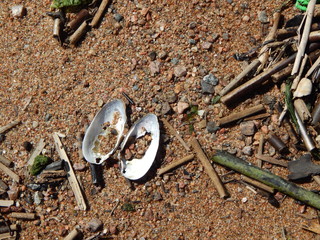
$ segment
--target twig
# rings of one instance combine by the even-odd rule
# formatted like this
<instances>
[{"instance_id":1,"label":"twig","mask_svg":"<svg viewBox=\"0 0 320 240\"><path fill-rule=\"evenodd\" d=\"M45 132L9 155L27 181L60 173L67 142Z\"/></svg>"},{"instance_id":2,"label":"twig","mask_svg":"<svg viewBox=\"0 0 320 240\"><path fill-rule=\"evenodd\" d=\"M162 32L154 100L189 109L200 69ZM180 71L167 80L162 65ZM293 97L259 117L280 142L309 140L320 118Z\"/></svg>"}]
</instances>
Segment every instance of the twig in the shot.
<instances>
[{"instance_id":1,"label":"twig","mask_svg":"<svg viewBox=\"0 0 320 240\"><path fill-rule=\"evenodd\" d=\"M304 225L301 227L305 230L311 231L311 232L315 233L320 234L320 224L314 222L310 222L309 225Z\"/></svg>"},{"instance_id":2,"label":"twig","mask_svg":"<svg viewBox=\"0 0 320 240\"><path fill-rule=\"evenodd\" d=\"M294 101L294 105L295 109L297 112L302 121L304 122L310 118L311 116L310 112L309 111L305 102L300 97L299 99L295 99Z\"/></svg>"},{"instance_id":3,"label":"twig","mask_svg":"<svg viewBox=\"0 0 320 240\"><path fill-rule=\"evenodd\" d=\"M270 113L261 113L263 114L258 114L253 116L244 118L244 121L249 121L254 120L261 119L265 118L270 117Z\"/></svg>"},{"instance_id":4,"label":"twig","mask_svg":"<svg viewBox=\"0 0 320 240\"><path fill-rule=\"evenodd\" d=\"M197 156L201 162L204 167L205 170L213 182L215 187L217 190L221 198L225 198L229 196L229 195L224 186L222 182L212 165L203 151L199 143L196 138L193 138L191 141L191 145L196 153Z\"/></svg>"},{"instance_id":5,"label":"twig","mask_svg":"<svg viewBox=\"0 0 320 240\"><path fill-rule=\"evenodd\" d=\"M76 31L69 37L69 41L71 45L76 45L81 38L87 31L87 27L88 25L86 21L84 21Z\"/></svg>"},{"instance_id":6,"label":"twig","mask_svg":"<svg viewBox=\"0 0 320 240\"><path fill-rule=\"evenodd\" d=\"M86 9L82 9L76 16L73 20L68 23L67 26L68 31L76 30L83 22L84 21L90 17L90 14L88 10Z\"/></svg>"},{"instance_id":7,"label":"twig","mask_svg":"<svg viewBox=\"0 0 320 240\"><path fill-rule=\"evenodd\" d=\"M162 121L169 130L171 133L172 134L178 139L184 148L188 151L190 151L190 148L189 147L185 142L180 136L177 132L170 124L165 118L160 119L162 120Z\"/></svg>"},{"instance_id":8,"label":"twig","mask_svg":"<svg viewBox=\"0 0 320 240\"><path fill-rule=\"evenodd\" d=\"M0 200L0 207L9 207L13 205L14 203L14 201L12 200Z\"/></svg>"},{"instance_id":9,"label":"twig","mask_svg":"<svg viewBox=\"0 0 320 240\"><path fill-rule=\"evenodd\" d=\"M185 163L191 161L194 157L194 155L192 154L189 155L184 157L183 158L173 162L173 163L170 164L162 168L158 171L158 174L159 176Z\"/></svg>"},{"instance_id":10,"label":"twig","mask_svg":"<svg viewBox=\"0 0 320 240\"><path fill-rule=\"evenodd\" d=\"M7 167L4 164L0 163L0 170L1 170L15 181L18 182L20 181L19 176Z\"/></svg>"},{"instance_id":11,"label":"twig","mask_svg":"<svg viewBox=\"0 0 320 240\"><path fill-rule=\"evenodd\" d=\"M32 154L29 159L27 163L28 167L29 166L33 165L35 157L41 154L42 151L45 145L44 140L45 139L40 139L40 140Z\"/></svg>"},{"instance_id":12,"label":"twig","mask_svg":"<svg viewBox=\"0 0 320 240\"><path fill-rule=\"evenodd\" d=\"M308 59L308 55L306 54L305 54L302 61L298 75L297 75L293 81L292 85L291 86L291 90L295 90L297 87L301 79L302 74L305 66Z\"/></svg>"},{"instance_id":13,"label":"twig","mask_svg":"<svg viewBox=\"0 0 320 240\"><path fill-rule=\"evenodd\" d=\"M110 213L110 216L112 216L115 210L118 206L120 204L120 200L118 199L116 199L116 204L113 208Z\"/></svg>"},{"instance_id":14,"label":"twig","mask_svg":"<svg viewBox=\"0 0 320 240\"><path fill-rule=\"evenodd\" d=\"M316 4L316 0L310 0L308 4L307 10L306 13L306 19L304 24L304 28L303 32L299 46L296 57L291 74L294 75L297 73L298 73L300 67L300 63L305 53L306 47L306 46L308 42L309 35L312 22L315 4Z\"/></svg>"},{"instance_id":15,"label":"twig","mask_svg":"<svg viewBox=\"0 0 320 240\"><path fill-rule=\"evenodd\" d=\"M262 155L263 154L264 142L264 137L262 133L260 135L258 150L258 155ZM262 163L263 163L261 159L258 159L257 162L257 166L261 168L262 167Z\"/></svg>"},{"instance_id":16,"label":"twig","mask_svg":"<svg viewBox=\"0 0 320 240\"><path fill-rule=\"evenodd\" d=\"M308 78L318 66L320 63L320 55L317 59L312 65L305 75L306 78Z\"/></svg>"},{"instance_id":17,"label":"twig","mask_svg":"<svg viewBox=\"0 0 320 240\"><path fill-rule=\"evenodd\" d=\"M110 0L102 0L102 1L98 9L98 10L94 16L92 21L90 25L94 28L97 27L97 26L99 22L102 17L102 16L105 11L105 10L109 4Z\"/></svg>"},{"instance_id":18,"label":"twig","mask_svg":"<svg viewBox=\"0 0 320 240\"><path fill-rule=\"evenodd\" d=\"M0 162L6 166L9 167L12 165L12 161L11 161L3 156L1 154L0 157Z\"/></svg>"},{"instance_id":19,"label":"twig","mask_svg":"<svg viewBox=\"0 0 320 240\"><path fill-rule=\"evenodd\" d=\"M274 193L274 189L260 182L250 178L246 176L242 175L241 179L248 183L254 186L266 191L270 193Z\"/></svg>"},{"instance_id":20,"label":"twig","mask_svg":"<svg viewBox=\"0 0 320 240\"><path fill-rule=\"evenodd\" d=\"M64 239L65 240L72 240L77 238L80 233L79 229L77 228L79 227L75 227Z\"/></svg>"},{"instance_id":21,"label":"twig","mask_svg":"<svg viewBox=\"0 0 320 240\"><path fill-rule=\"evenodd\" d=\"M269 156L260 155L256 154L258 155L255 155L255 157L266 162L267 162L277 165L285 167L288 167L287 161L286 163L285 161L276 159Z\"/></svg>"},{"instance_id":22,"label":"twig","mask_svg":"<svg viewBox=\"0 0 320 240\"><path fill-rule=\"evenodd\" d=\"M265 110L264 106L261 104L258 105L250 108L249 108L237 113L230 114L230 115L219 119L218 121L221 127L222 126L238 120L254 114L262 111Z\"/></svg>"},{"instance_id":23,"label":"twig","mask_svg":"<svg viewBox=\"0 0 320 240\"><path fill-rule=\"evenodd\" d=\"M34 213L28 213L16 212L12 212L11 214L10 212L10 217L19 219L23 219L32 220L36 219L36 214Z\"/></svg>"},{"instance_id":24,"label":"twig","mask_svg":"<svg viewBox=\"0 0 320 240\"><path fill-rule=\"evenodd\" d=\"M14 127L20 123L20 120L16 120L2 127L0 127L0 134L1 134Z\"/></svg>"},{"instance_id":25,"label":"twig","mask_svg":"<svg viewBox=\"0 0 320 240\"><path fill-rule=\"evenodd\" d=\"M79 208L81 210L86 210L87 208L87 206L84 198L79 184L75 174L73 170L72 165L66 153L58 136L57 133L53 133L53 136L56 147L57 152L58 151L60 158L64 160L68 166L67 165L68 172L67 176L73 192L74 192L75 197Z\"/></svg>"}]
</instances>

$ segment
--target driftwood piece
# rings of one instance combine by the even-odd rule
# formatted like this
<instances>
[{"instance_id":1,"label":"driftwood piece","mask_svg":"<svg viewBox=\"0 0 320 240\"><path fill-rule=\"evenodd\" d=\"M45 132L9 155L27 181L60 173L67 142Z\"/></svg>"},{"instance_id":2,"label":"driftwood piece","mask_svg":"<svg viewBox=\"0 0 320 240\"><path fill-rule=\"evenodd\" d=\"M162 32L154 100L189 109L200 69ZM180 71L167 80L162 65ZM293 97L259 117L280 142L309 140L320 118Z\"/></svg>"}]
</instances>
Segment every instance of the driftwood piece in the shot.
<instances>
[{"instance_id":1,"label":"driftwood piece","mask_svg":"<svg viewBox=\"0 0 320 240\"><path fill-rule=\"evenodd\" d=\"M0 163L4 164L5 166L10 167L12 165L12 161L11 161L3 156L1 154L0 156Z\"/></svg>"},{"instance_id":2,"label":"driftwood piece","mask_svg":"<svg viewBox=\"0 0 320 240\"><path fill-rule=\"evenodd\" d=\"M36 214L34 213L27 213L17 212L13 212L9 214L10 217L20 219L32 220L36 219Z\"/></svg>"},{"instance_id":3,"label":"driftwood piece","mask_svg":"<svg viewBox=\"0 0 320 240\"><path fill-rule=\"evenodd\" d=\"M263 161L271 163L275 165L278 165L284 167L288 167L288 163L286 161L280 160L274 158L269 156L260 155L256 154L258 155L255 155L255 157Z\"/></svg>"},{"instance_id":4,"label":"driftwood piece","mask_svg":"<svg viewBox=\"0 0 320 240\"><path fill-rule=\"evenodd\" d=\"M54 143L55 141L56 150L58 151L60 158L64 160L66 163L68 171L66 172L68 173L67 176L73 192L74 192L75 197L79 208L81 210L86 210L87 208L87 206L82 192L78 181L76 176L73 170L72 165L63 147L59 137L57 133L53 133Z\"/></svg>"},{"instance_id":5,"label":"driftwood piece","mask_svg":"<svg viewBox=\"0 0 320 240\"><path fill-rule=\"evenodd\" d=\"M305 100L303 100L299 98L300 99L295 99L294 101L294 105L295 109L297 112L299 116L303 122L306 121L311 118L311 114L308 109L304 101Z\"/></svg>"},{"instance_id":6,"label":"driftwood piece","mask_svg":"<svg viewBox=\"0 0 320 240\"><path fill-rule=\"evenodd\" d=\"M40 140L36 147L32 153L32 154L29 159L27 163L28 166L32 166L34 162L35 157L41 154L42 151L45 145L44 140L45 139L40 139Z\"/></svg>"},{"instance_id":7,"label":"driftwood piece","mask_svg":"<svg viewBox=\"0 0 320 240\"><path fill-rule=\"evenodd\" d=\"M312 65L305 75L306 78L308 78L319 65L320 63L320 55L317 59Z\"/></svg>"},{"instance_id":8,"label":"driftwood piece","mask_svg":"<svg viewBox=\"0 0 320 240\"><path fill-rule=\"evenodd\" d=\"M288 175L288 179L293 180L297 180L302 179L308 177L312 175L320 174L320 165L319 165L312 163L311 158L311 154L306 154L304 155L303 155L298 159L294 161L290 161L288 164L288 168L291 173Z\"/></svg>"},{"instance_id":9,"label":"driftwood piece","mask_svg":"<svg viewBox=\"0 0 320 240\"><path fill-rule=\"evenodd\" d=\"M291 74L294 75L298 73L300 66L301 61L305 53L307 42L308 44L308 40L312 22L315 4L316 4L316 0L310 0L308 4L307 10L306 13L306 19L304 25L303 34L302 34L298 49L296 56Z\"/></svg>"},{"instance_id":10,"label":"driftwood piece","mask_svg":"<svg viewBox=\"0 0 320 240\"><path fill-rule=\"evenodd\" d=\"M247 117L242 120L247 121L262 119L269 117L270 117L270 113L261 113L263 114L258 114L253 116Z\"/></svg>"},{"instance_id":11,"label":"driftwood piece","mask_svg":"<svg viewBox=\"0 0 320 240\"><path fill-rule=\"evenodd\" d=\"M260 112L265 110L264 106L261 104L255 106L254 107L248 108L242 111L237 113L233 113L225 117L219 119L218 121L220 126L226 125L233 122L246 117Z\"/></svg>"},{"instance_id":12,"label":"driftwood piece","mask_svg":"<svg viewBox=\"0 0 320 240\"><path fill-rule=\"evenodd\" d=\"M191 141L191 145L196 153L197 156L201 162L204 167L205 170L213 182L215 187L217 190L221 198L225 198L229 196L229 195L224 186L221 180L213 167L211 163L203 151L197 139L195 138L194 137Z\"/></svg>"},{"instance_id":13,"label":"driftwood piece","mask_svg":"<svg viewBox=\"0 0 320 240\"><path fill-rule=\"evenodd\" d=\"M243 175L241 178L246 182L254 186L266 191L270 193L274 193L275 191L275 190L267 185L264 184L260 182L248 177Z\"/></svg>"},{"instance_id":14,"label":"driftwood piece","mask_svg":"<svg viewBox=\"0 0 320 240\"><path fill-rule=\"evenodd\" d=\"M161 120L167 128L168 128L172 135L173 135L177 138L184 148L188 151L190 151L190 149L188 145L186 143L178 133L165 118L162 118Z\"/></svg>"},{"instance_id":15,"label":"driftwood piece","mask_svg":"<svg viewBox=\"0 0 320 240\"><path fill-rule=\"evenodd\" d=\"M14 121L13 121L10 123L2 127L0 127L0 134L1 134L5 132L14 127L20 123L20 120L16 120Z\"/></svg>"},{"instance_id":16,"label":"driftwood piece","mask_svg":"<svg viewBox=\"0 0 320 240\"><path fill-rule=\"evenodd\" d=\"M2 171L14 180L14 181L19 182L20 180L19 176L7 167L4 164L0 163L0 170Z\"/></svg>"},{"instance_id":17,"label":"driftwood piece","mask_svg":"<svg viewBox=\"0 0 320 240\"><path fill-rule=\"evenodd\" d=\"M80 26L69 38L69 43L72 45L76 45L81 38L82 37L84 36L87 31L87 30L88 25L86 21L84 21Z\"/></svg>"},{"instance_id":18,"label":"driftwood piece","mask_svg":"<svg viewBox=\"0 0 320 240\"><path fill-rule=\"evenodd\" d=\"M194 155L192 154L189 155L184 157L183 158L173 162L173 163L170 164L160 169L159 168L158 174L159 176L179 166L187 162L191 161L194 157Z\"/></svg>"},{"instance_id":19,"label":"driftwood piece","mask_svg":"<svg viewBox=\"0 0 320 240\"><path fill-rule=\"evenodd\" d=\"M64 239L65 240L72 240L77 238L80 234L81 233L78 227L74 228Z\"/></svg>"},{"instance_id":20,"label":"driftwood piece","mask_svg":"<svg viewBox=\"0 0 320 240\"><path fill-rule=\"evenodd\" d=\"M241 96L242 98L245 94L249 94L253 92L274 74L278 72L286 67L291 63L293 62L296 56L296 53L289 57L280 61L269 68L260 74L256 76L247 82L241 85L232 91L222 97L221 97L220 101L228 105L230 105L235 102L240 102ZM311 43L308 48L308 52L312 52L320 47L320 43Z\"/></svg>"},{"instance_id":21,"label":"driftwood piece","mask_svg":"<svg viewBox=\"0 0 320 240\"><path fill-rule=\"evenodd\" d=\"M250 163L236 157L228 153L221 151L217 151L212 158L213 161L221 165L241 173L247 176L265 184L293 198L301 201L315 208L320 209L320 195L300 187L295 184L284 179L276 175L255 166Z\"/></svg>"},{"instance_id":22,"label":"driftwood piece","mask_svg":"<svg viewBox=\"0 0 320 240\"><path fill-rule=\"evenodd\" d=\"M100 21L100 20L111 0L102 0L102 1L98 9L98 10L94 16L92 20L90 25L94 28L98 26L98 24Z\"/></svg>"},{"instance_id":23,"label":"driftwood piece","mask_svg":"<svg viewBox=\"0 0 320 240\"><path fill-rule=\"evenodd\" d=\"M315 222L311 222L307 225L303 225L302 228L306 230L310 231L317 234L320 234L320 224L319 224Z\"/></svg>"},{"instance_id":24,"label":"driftwood piece","mask_svg":"<svg viewBox=\"0 0 320 240\"><path fill-rule=\"evenodd\" d=\"M14 201L12 200L0 200L0 207L9 207L13 205L14 203Z\"/></svg>"},{"instance_id":25,"label":"driftwood piece","mask_svg":"<svg viewBox=\"0 0 320 240\"><path fill-rule=\"evenodd\" d=\"M91 16L88 10L86 9L82 9L76 16L72 21L68 22L67 27L68 31L73 30L71 31L78 29L78 28L83 22L84 21L90 17Z\"/></svg>"}]
</instances>

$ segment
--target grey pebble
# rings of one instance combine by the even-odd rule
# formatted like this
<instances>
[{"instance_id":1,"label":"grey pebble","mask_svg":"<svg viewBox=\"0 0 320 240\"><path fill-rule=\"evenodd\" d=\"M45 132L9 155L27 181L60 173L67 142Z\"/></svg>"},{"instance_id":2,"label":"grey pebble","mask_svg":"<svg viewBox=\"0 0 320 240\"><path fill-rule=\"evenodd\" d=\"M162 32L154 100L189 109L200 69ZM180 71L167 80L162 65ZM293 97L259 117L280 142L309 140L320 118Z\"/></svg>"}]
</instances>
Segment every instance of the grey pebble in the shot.
<instances>
[{"instance_id":1,"label":"grey pebble","mask_svg":"<svg viewBox=\"0 0 320 240\"><path fill-rule=\"evenodd\" d=\"M215 122L211 121L210 120L207 124L206 128L209 133L215 133L218 129L219 131L219 126L217 126L217 124Z\"/></svg>"},{"instance_id":2,"label":"grey pebble","mask_svg":"<svg viewBox=\"0 0 320 240\"><path fill-rule=\"evenodd\" d=\"M131 88L135 91L139 90L139 87L136 85L135 85Z\"/></svg>"},{"instance_id":3,"label":"grey pebble","mask_svg":"<svg viewBox=\"0 0 320 240\"><path fill-rule=\"evenodd\" d=\"M240 130L242 134L246 136L250 136L254 135L255 131L255 125L253 121L247 121L245 122L241 122L240 125Z\"/></svg>"},{"instance_id":4,"label":"grey pebble","mask_svg":"<svg viewBox=\"0 0 320 240\"><path fill-rule=\"evenodd\" d=\"M153 51L149 53L149 56L151 60L152 61L156 60L157 55L155 51Z\"/></svg>"},{"instance_id":5,"label":"grey pebble","mask_svg":"<svg viewBox=\"0 0 320 240\"><path fill-rule=\"evenodd\" d=\"M196 24L197 26L196 22L191 22L188 27L190 28L188 29L192 29L196 28Z\"/></svg>"},{"instance_id":6,"label":"grey pebble","mask_svg":"<svg viewBox=\"0 0 320 240\"><path fill-rule=\"evenodd\" d=\"M252 155L253 151L252 152L252 147L250 146L245 146L242 150L243 154L250 156Z\"/></svg>"},{"instance_id":7,"label":"grey pebble","mask_svg":"<svg viewBox=\"0 0 320 240\"><path fill-rule=\"evenodd\" d=\"M52 117L52 114L48 113L45 115L45 121L49 121Z\"/></svg>"},{"instance_id":8,"label":"grey pebble","mask_svg":"<svg viewBox=\"0 0 320 240\"><path fill-rule=\"evenodd\" d=\"M179 59L177 58L172 58L171 61L172 64L177 65L179 63Z\"/></svg>"},{"instance_id":9,"label":"grey pebble","mask_svg":"<svg viewBox=\"0 0 320 240\"><path fill-rule=\"evenodd\" d=\"M192 45L196 45L197 41L196 43L196 40L192 39L189 39L189 44Z\"/></svg>"},{"instance_id":10,"label":"grey pebble","mask_svg":"<svg viewBox=\"0 0 320 240\"><path fill-rule=\"evenodd\" d=\"M37 191L36 191L34 195L34 202L36 205L40 205L43 199L43 194L41 192Z\"/></svg>"},{"instance_id":11,"label":"grey pebble","mask_svg":"<svg viewBox=\"0 0 320 240\"><path fill-rule=\"evenodd\" d=\"M177 77L183 77L187 75L187 70L185 66L178 66L174 68L174 75Z\"/></svg>"},{"instance_id":12,"label":"grey pebble","mask_svg":"<svg viewBox=\"0 0 320 240\"><path fill-rule=\"evenodd\" d=\"M91 232L96 232L100 229L101 229L103 224L101 220L97 218L93 218L95 219L90 220L88 224L88 230Z\"/></svg>"},{"instance_id":13,"label":"grey pebble","mask_svg":"<svg viewBox=\"0 0 320 240\"><path fill-rule=\"evenodd\" d=\"M211 73L205 76L204 77L201 82L201 86L203 94L204 93L214 93L214 88L218 83L218 79Z\"/></svg>"},{"instance_id":14,"label":"grey pebble","mask_svg":"<svg viewBox=\"0 0 320 240\"><path fill-rule=\"evenodd\" d=\"M121 14L117 13L114 14L114 18L117 22L121 22L123 20L123 16Z\"/></svg>"},{"instance_id":15,"label":"grey pebble","mask_svg":"<svg viewBox=\"0 0 320 240\"><path fill-rule=\"evenodd\" d=\"M171 107L169 103L168 102L164 102L161 106L161 114L164 115L168 114L171 110Z\"/></svg>"},{"instance_id":16,"label":"grey pebble","mask_svg":"<svg viewBox=\"0 0 320 240\"><path fill-rule=\"evenodd\" d=\"M266 11L260 11L258 14L258 20L262 23L268 23L269 21Z\"/></svg>"},{"instance_id":17,"label":"grey pebble","mask_svg":"<svg viewBox=\"0 0 320 240\"><path fill-rule=\"evenodd\" d=\"M169 103L175 103L177 100L177 96L175 92L174 91L171 91L167 92L164 96L165 101L167 101Z\"/></svg>"},{"instance_id":18,"label":"grey pebble","mask_svg":"<svg viewBox=\"0 0 320 240\"><path fill-rule=\"evenodd\" d=\"M229 34L228 33L224 33L223 32L222 37L224 40L228 40L229 38Z\"/></svg>"}]
</instances>

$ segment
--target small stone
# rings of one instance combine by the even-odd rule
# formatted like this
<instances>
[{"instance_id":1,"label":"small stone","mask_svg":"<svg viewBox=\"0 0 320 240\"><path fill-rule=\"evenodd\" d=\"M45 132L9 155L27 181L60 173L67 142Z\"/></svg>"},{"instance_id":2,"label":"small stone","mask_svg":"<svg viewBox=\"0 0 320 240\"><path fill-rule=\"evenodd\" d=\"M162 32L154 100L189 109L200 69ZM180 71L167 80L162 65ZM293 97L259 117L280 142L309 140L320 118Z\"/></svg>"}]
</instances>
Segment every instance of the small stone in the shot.
<instances>
[{"instance_id":1,"label":"small stone","mask_svg":"<svg viewBox=\"0 0 320 240\"><path fill-rule=\"evenodd\" d=\"M224 40L228 40L229 38L229 34L228 33L224 33L223 32L222 37Z\"/></svg>"},{"instance_id":2,"label":"small stone","mask_svg":"<svg viewBox=\"0 0 320 240\"><path fill-rule=\"evenodd\" d=\"M45 121L49 121L52 117L52 114L48 113L45 115Z\"/></svg>"},{"instance_id":3,"label":"small stone","mask_svg":"<svg viewBox=\"0 0 320 240\"><path fill-rule=\"evenodd\" d=\"M253 151L251 146L245 146L242 150L243 154L250 156L252 155Z\"/></svg>"},{"instance_id":4,"label":"small stone","mask_svg":"<svg viewBox=\"0 0 320 240\"><path fill-rule=\"evenodd\" d=\"M201 82L201 86L203 94L204 93L214 93L214 88L218 83L218 79L211 73L205 76L204 77Z\"/></svg>"},{"instance_id":5,"label":"small stone","mask_svg":"<svg viewBox=\"0 0 320 240\"><path fill-rule=\"evenodd\" d=\"M85 170L86 166L84 163L77 163L73 164L73 167L75 171L81 171Z\"/></svg>"},{"instance_id":6,"label":"small stone","mask_svg":"<svg viewBox=\"0 0 320 240\"><path fill-rule=\"evenodd\" d=\"M172 64L177 65L179 63L179 59L177 58L172 58L171 61Z\"/></svg>"},{"instance_id":7,"label":"small stone","mask_svg":"<svg viewBox=\"0 0 320 240\"><path fill-rule=\"evenodd\" d=\"M32 123L32 127L35 128L37 128L39 124L37 121L33 121Z\"/></svg>"},{"instance_id":8,"label":"small stone","mask_svg":"<svg viewBox=\"0 0 320 240\"><path fill-rule=\"evenodd\" d=\"M32 143L28 142L30 141L25 141L23 144L24 149L29 152L31 151L33 147Z\"/></svg>"},{"instance_id":9,"label":"small stone","mask_svg":"<svg viewBox=\"0 0 320 240\"><path fill-rule=\"evenodd\" d=\"M185 102L178 102L177 106L177 110L179 114L182 114L188 107L189 109L189 104Z\"/></svg>"},{"instance_id":10,"label":"small stone","mask_svg":"<svg viewBox=\"0 0 320 240\"><path fill-rule=\"evenodd\" d=\"M188 29L192 29L196 28L197 24L196 22L191 22L188 27L190 28Z\"/></svg>"},{"instance_id":11,"label":"small stone","mask_svg":"<svg viewBox=\"0 0 320 240\"><path fill-rule=\"evenodd\" d=\"M245 197L244 198L243 197L241 201L244 203L245 203L249 200Z\"/></svg>"},{"instance_id":12,"label":"small stone","mask_svg":"<svg viewBox=\"0 0 320 240\"><path fill-rule=\"evenodd\" d=\"M162 60L165 60L163 59L167 58L168 54L167 52L163 51L162 50L159 54L159 58Z\"/></svg>"},{"instance_id":13,"label":"small stone","mask_svg":"<svg viewBox=\"0 0 320 240\"><path fill-rule=\"evenodd\" d=\"M153 200L156 201L161 201L163 198L161 194L159 192L155 192L153 196Z\"/></svg>"},{"instance_id":14,"label":"small stone","mask_svg":"<svg viewBox=\"0 0 320 240\"><path fill-rule=\"evenodd\" d=\"M114 13L114 18L117 22L121 22L123 20L123 16L121 14L117 13L115 15Z\"/></svg>"},{"instance_id":15,"label":"small stone","mask_svg":"<svg viewBox=\"0 0 320 240\"><path fill-rule=\"evenodd\" d=\"M243 16L242 20L245 22L249 22L250 21L250 17L248 15L244 15L246 16Z\"/></svg>"},{"instance_id":16,"label":"small stone","mask_svg":"<svg viewBox=\"0 0 320 240\"><path fill-rule=\"evenodd\" d=\"M113 234L113 235L118 233L118 230L116 225L112 225L114 226L110 226L109 229L110 233Z\"/></svg>"},{"instance_id":17,"label":"small stone","mask_svg":"<svg viewBox=\"0 0 320 240\"><path fill-rule=\"evenodd\" d=\"M209 123L208 121L206 128L209 133L214 133L218 130L220 129L215 122L211 121Z\"/></svg>"},{"instance_id":18,"label":"small stone","mask_svg":"<svg viewBox=\"0 0 320 240\"><path fill-rule=\"evenodd\" d=\"M212 46L212 43L208 42L203 42L202 44L202 48L205 50L210 50Z\"/></svg>"},{"instance_id":19,"label":"small stone","mask_svg":"<svg viewBox=\"0 0 320 240\"><path fill-rule=\"evenodd\" d=\"M168 100L168 103L175 103L177 100L177 96L175 92L174 91L170 91L166 93L164 97L167 102Z\"/></svg>"},{"instance_id":20,"label":"small stone","mask_svg":"<svg viewBox=\"0 0 320 240\"><path fill-rule=\"evenodd\" d=\"M13 201L17 200L19 193L19 189L15 187L7 191L8 196L10 200L15 200Z\"/></svg>"},{"instance_id":21,"label":"small stone","mask_svg":"<svg viewBox=\"0 0 320 240\"><path fill-rule=\"evenodd\" d=\"M253 136L255 132L255 125L253 121L249 121L245 122L241 122L240 125L240 129L242 134L248 136Z\"/></svg>"},{"instance_id":22,"label":"small stone","mask_svg":"<svg viewBox=\"0 0 320 240\"><path fill-rule=\"evenodd\" d=\"M187 75L187 71L186 67L182 66L178 66L174 68L174 75L177 77L183 77Z\"/></svg>"},{"instance_id":23,"label":"small stone","mask_svg":"<svg viewBox=\"0 0 320 240\"><path fill-rule=\"evenodd\" d=\"M102 99L99 99L97 103L98 106L101 107L102 107L103 103L104 103Z\"/></svg>"},{"instance_id":24,"label":"small stone","mask_svg":"<svg viewBox=\"0 0 320 240\"><path fill-rule=\"evenodd\" d=\"M269 21L266 11L261 11L259 12L258 13L258 20L262 23L269 23Z\"/></svg>"},{"instance_id":25,"label":"small stone","mask_svg":"<svg viewBox=\"0 0 320 240\"><path fill-rule=\"evenodd\" d=\"M155 51L153 51L149 53L149 56L151 60L152 61L156 60L157 55Z\"/></svg>"},{"instance_id":26,"label":"small stone","mask_svg":"<svg viewBox=\"0 0 320 240\"><path fill-rule=\"evenodd\" d=\"M197 41L196 43L196 40L192 39L189 39L189 44L192 45L196 45Z\"/></svg>"},{"instance_id":27,"label":"small stone","mask_svg":"<svg viewBox=\"0 0 320 240\"><path fill-rule=\"evenodd\" d=\"M152 61L149 65L151 75L153 76L159 73L160 71L160 62L156 61Z\"/></svg>"},{"instance_id":28,"label":"small stone","mask_svg":"<svg viewBox=\"0 0 320 240\"><path fill-rule=\"evenodd\" d=\"M17 18L21 18L25 16L27 12L25 7L22 5L16 5L12 7L11 6L12 16Z\"/></svg>"},{"instance_id":29,"label":"small stone","mask_svg":"<svg viewBox=\"0 0 320 240\"><path fill-rule=\"evenodd\" d=\"M93 219L89 222L87 227L90 232L96 232L100 229L102 228L103 224L101 220L96 218Z\"/></svg>"},{"instance_id":30,"label":"small stone","mask_svg":"<svg viewBox=\"0 0 320 240\"><path fill-rule=\"evenodd\" d=\"M37 191L36 191L34 195L34 202L36 205L40 205L43 199L43 194L41 192Z\"/></svg>"},{"instance_id":31,"label":"small stone","mask_svg":"<svg viewBox=\"0 0 320 240\"><path fill-rule=\"evenodd\" d=\"M207 121L205 119L203 120L199 121L201 122L195 123L195 127L198 129L202 129L206 128Z\"/></svg>"},{"instance_id":32,"label":"small stone","mask_svg":"<svg viewBox=\"0 0 320 240\"><path fill-rule=\"evenodd\" d=\"M168 102L164 102L161 107L161 114L164 115L168 114L171 110L171 107L169 103Z\"/></svg>"}]
</instances>

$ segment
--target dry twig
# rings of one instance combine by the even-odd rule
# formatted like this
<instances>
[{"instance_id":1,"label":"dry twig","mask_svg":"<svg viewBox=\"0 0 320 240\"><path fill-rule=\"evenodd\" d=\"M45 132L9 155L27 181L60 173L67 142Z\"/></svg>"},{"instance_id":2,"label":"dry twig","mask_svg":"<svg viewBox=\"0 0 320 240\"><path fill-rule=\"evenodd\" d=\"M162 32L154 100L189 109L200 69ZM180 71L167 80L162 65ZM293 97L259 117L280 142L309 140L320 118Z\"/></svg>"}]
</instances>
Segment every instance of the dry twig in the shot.
<instances>
[{"instance_id":1,"label":"dry twig","mask_svg":"<svg viewBox=\"0 0 320 240\"><path fill-rule=\"evenodd\" d=\"M194 157L194 155L192 154L189 155L184 157L183 158L173 162L173 163L170 164L160 169L159 168L158 174L159 176L185 163L191 161Z\"/></svg>"}]
</instances>

